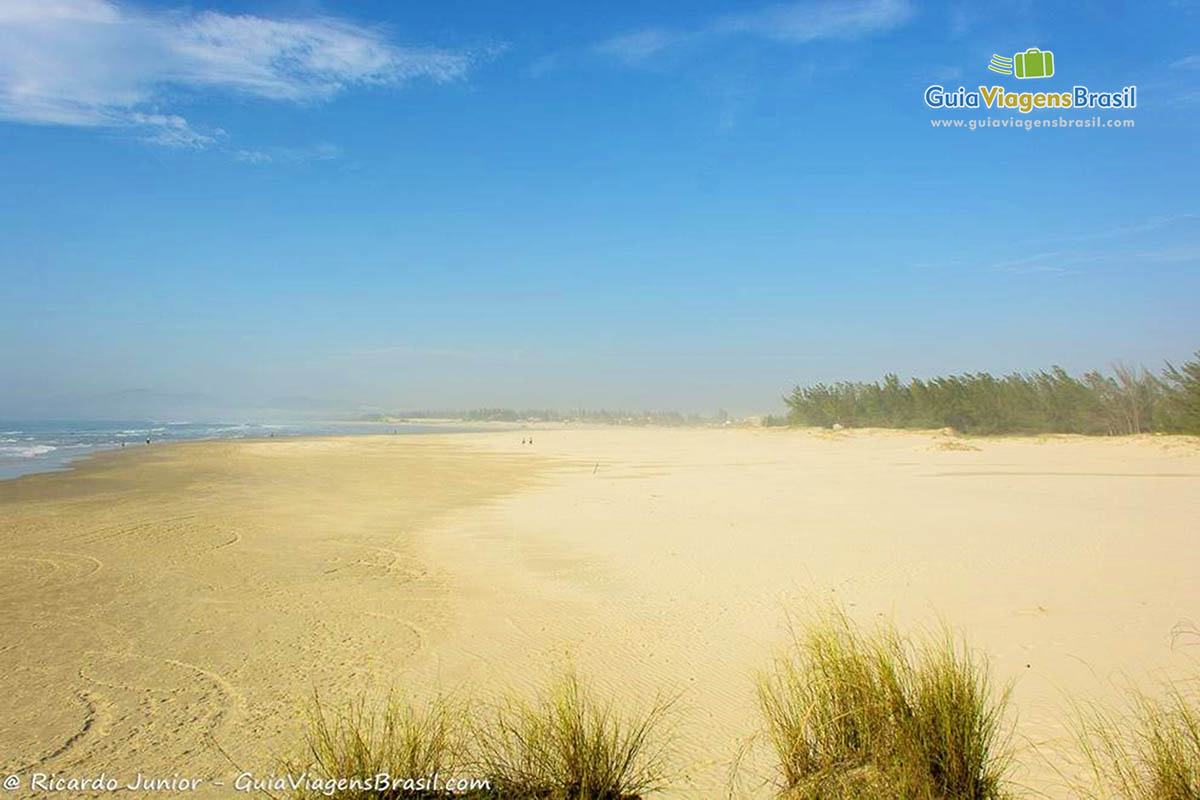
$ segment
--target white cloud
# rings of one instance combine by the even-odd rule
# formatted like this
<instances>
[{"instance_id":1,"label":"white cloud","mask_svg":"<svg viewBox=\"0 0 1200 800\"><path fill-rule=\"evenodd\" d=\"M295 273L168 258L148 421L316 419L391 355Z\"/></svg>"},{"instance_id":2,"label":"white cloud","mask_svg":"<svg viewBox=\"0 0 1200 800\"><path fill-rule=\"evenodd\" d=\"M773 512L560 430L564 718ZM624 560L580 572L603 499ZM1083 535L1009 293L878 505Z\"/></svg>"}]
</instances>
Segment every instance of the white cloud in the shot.
<instances>
[{"instance_id":1,"label":"white cloud","mask_svg":"<svg viewBox=\"0 0 1200 800\"><path fill-rule=\"evenodd\" d=\"M680 32L657 29L645 29L608 39L596 45L595 50L599 53L612 56L631 64L642 61L686 39L688 35Z\"/></svg>"},{"instance_id":2,"label":"white cloud","mask_svg":"<svg viewBox=\"0 0 1200 800\"><path fill-rule=\"evenodd\" d=\"M1089 260L1085 254L1055 251L1004 260L991 265L993 269L1019 274L1069 274L1075 271L1063 265L1076 265Z\"/></svg>"},{"instance_id":3,"label":"white cloud","mask_svg":"<svg viewBox=\"0 0 1200 800\"><path fill-rule=\"evenodd\" d=\"M352 86L395 85L421 78L439 82L462 78L472 64L470 53L395 45L379 30L328 17L278 19L218 13L152 12L107 0L0 0L0 119L29 123L86 126L129 127L143 132L149 141L194 147L209 145L221 137L220 131L196 131L187 120L164 109L180 91L222 91L275 101L310 102L325 100Z\"/></svg>"},{"instance_id":4,"label":"white cloud","mask_svg":"<svg viewBox=\"0 0 1200 800\"><path fill-rule=\"evenodd\" d=\"M128 116L127 124L138 128L142 133L142 137L146 142L167 146L197 148L203 148L216 143L225 136L224 131L218 128L208 133L197 132L183 117L176 115L150 114L131 112Z\"/></svg>"},{"instance_id":5,"label":"white cloud","mask_svg":"<svg viewBox=\"0 0 1200 800\"><path fill-rule=\"evenodd\" d=\"M908 0L851 0L840 2L827 0L820 2L807 2L773 6L753 13L728 17L715 23L714 30L732 33L745 33L785 42L803 43L823 39L852 39L892 29L907 21L912 16L912 8Z\"/></svg>"},{"instance_id":6,"label":"white cloud","mask_svg":"<svg viewBox=\"0 0 1200 800\"><path fill-rule=\"evenodd\" d=\"M342 150L329 142L309 147L287 147L239 149L233 153L235 159L244 163L257 165L272 164L297 164L306 162L339 160L344 156Z\"/></svg>"},{"instance_id":7,"label":"white cloud","mask_svg":"<svg viewBox=\"0 0 1200 800\"><path fill-rule=\"evenodd\" d=\"M773 5L752 12L716 18L693 30L678 30L654 28L635 31L600 42L594 48L597 52L616 57L630 64L637 63L682 43L734 36L746 36L787 43L802 44L820 40L848 40L891 30L905 23L913 14L912 3L908 0L806 0L802 2Z\"/></svg>"}]
</instances>

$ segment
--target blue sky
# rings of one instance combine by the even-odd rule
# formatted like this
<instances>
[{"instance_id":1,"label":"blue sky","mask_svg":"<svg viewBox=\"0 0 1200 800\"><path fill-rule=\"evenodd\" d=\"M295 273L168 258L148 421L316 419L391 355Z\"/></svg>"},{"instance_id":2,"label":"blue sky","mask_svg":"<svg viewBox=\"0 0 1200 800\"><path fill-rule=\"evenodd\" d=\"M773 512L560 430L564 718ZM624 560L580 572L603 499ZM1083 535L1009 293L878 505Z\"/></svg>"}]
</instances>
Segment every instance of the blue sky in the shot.
<instances>
[{"instance_id":1,"label":"blue sky","mask_svg":"<svg viewBox=\"0 0 1200 800\"><path fill-rule=\"evenodd\" d=\"M213 416L290 404L339 409L511 406L770 411L793 382L961 371L1104 367L1116 358L1155 367L1200 349L1200 7L1196 4L967 4L888 0L782 3L486 3L139 3L104 0L0 0L0 417L176 412L203 408ZM1138 87L1138 108L1100 114L1135 121L1134 129L932 129L931 118L1019 118L1015 111L931 111L921 99L928 84L1052 91ZM1035 46L1055 52L1056 76L1022 81L987 71L988 58Z\"/></svg>"}]
</instances>

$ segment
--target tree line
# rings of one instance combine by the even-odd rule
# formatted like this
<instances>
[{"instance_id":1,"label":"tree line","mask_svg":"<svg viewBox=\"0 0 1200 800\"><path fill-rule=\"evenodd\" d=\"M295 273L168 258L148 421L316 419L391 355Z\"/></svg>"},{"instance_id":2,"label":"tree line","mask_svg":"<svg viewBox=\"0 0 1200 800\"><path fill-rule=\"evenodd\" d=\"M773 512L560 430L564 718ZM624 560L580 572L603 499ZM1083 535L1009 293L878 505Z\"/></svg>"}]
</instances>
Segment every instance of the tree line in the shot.
<instances>
[{"instance_id":1,"label":"tree line","mask_svg":"<svg viewBox=\"0 0 1200 800\"><path fill-rule=\"evenodd\" d=\"M787 417L767 417L767 425L915 428L951 428L964 433L991 434L1016 433L1070 433L1094 435L1115 435L1156 432L1200 434L1200 350L1194 359L1177 368L1168 362L1160 374L1116 364L1109 375L1094 370L1078 378L1057 367L1033 373L1014 373L999 377L986 373L966 373L904 383L894 374L887 374L881 382L840 382L796 387L783 398L788 408Z\"/></svg>"}]
</instances>

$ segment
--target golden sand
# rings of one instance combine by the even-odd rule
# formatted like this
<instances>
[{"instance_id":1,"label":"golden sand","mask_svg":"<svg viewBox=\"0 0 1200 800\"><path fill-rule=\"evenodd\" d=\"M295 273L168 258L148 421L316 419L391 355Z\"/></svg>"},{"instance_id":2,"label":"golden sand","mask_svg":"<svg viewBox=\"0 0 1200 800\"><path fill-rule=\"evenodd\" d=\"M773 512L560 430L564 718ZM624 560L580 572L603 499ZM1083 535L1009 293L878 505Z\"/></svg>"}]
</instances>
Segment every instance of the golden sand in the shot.
<instances>
[{"instance_id":1,"label":"golden sand","mask_svg":"<svg viewBox=\"0 0 1200 800\"><path fill-rule=\"evenodd\" d=\"M296 714L316 689L335 701L380 675L393 675L443 633L454 606L439 568L420 557L421 532L441 518L528 485L537 472L533 458L467 453L436 438L373 437L335 440L194 443L105 453L70 473L37 475L0 483L0 697L4 697L0 738L0 772L53 772L63 775L152 775L232 776L237 772L213 742L247 770L268 772L296 741ZM212 797L230 793L210 787Z\"/></svg>"},{"instance_id":2,"label":"golden sand","mask_svg":"<svg viewBox=\"0 0 1200 800\"><path fill-rule=\"evenodd\" d=\"M1200 538L1200 446L1188 439L955 439L939 434L860 431L598 429L537 431L532 448L515 433L198 443L106 453L67 473L0 482L0 761L0 771L231 776L241 767L266 774L298 739L297 711L316 688L333 701L371 686L394 685L417 695L447 687L485 698L501 689L525 690L570 663L595 684L634 703L660 692L679 693L676 797L721 796L732 757L755 729L752 676L783 640L786 611L831 596L863 622L886 616L909 628L948 622L988 656L999 680L1014 681L1022 780L1053 797L1064 794L1053 769L1068 697L1111 692L1113 676L1165 674L1188 663L1188 654L1171 646L1174 626L1200 617L1196 543Z\"/></svg>"}]
</instances>

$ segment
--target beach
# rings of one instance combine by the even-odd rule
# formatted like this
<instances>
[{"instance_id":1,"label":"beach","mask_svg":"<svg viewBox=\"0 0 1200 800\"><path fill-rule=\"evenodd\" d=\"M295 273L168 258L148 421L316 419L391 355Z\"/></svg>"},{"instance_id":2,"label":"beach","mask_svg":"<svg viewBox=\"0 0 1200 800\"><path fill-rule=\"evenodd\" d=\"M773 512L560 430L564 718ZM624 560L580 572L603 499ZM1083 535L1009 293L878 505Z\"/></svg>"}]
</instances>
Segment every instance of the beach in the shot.
<instances>
[{"instance_id":1,"label":"beach","mask_svg":"<svg viewBox=\"0 0 1200 800\"><path fill-rule=\"evenodd\" d=\"M1200 443L1186 436L961 438L939 431L564 427L525 431L198 442L104 451L66 472L0 481L0 692L6 699L0 731L0 772L188 776L229 782L241 771L268 774L299 747L302 710L317 691L330 704L392 686L418 699L445 690L487 699L505 691L527 694L567 668L632 708L661 696L676 696L672 798L725 796L731 763L756 729L753 677L786 641L788 616L832 599L862 623L890 619L907 631L949 626L987 657L998 684L1013 683L1015 779L1051 797L1068 796L1056 771L1069 698L1111 696L1115 680L1181 674L1196 657L1172 633L1200 616L1195 546L1200 530ZM744 768L751 786L769 769L752 748ZM229 796L209 782L190 796Z\"/></svg>"}]
</instances>

